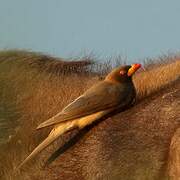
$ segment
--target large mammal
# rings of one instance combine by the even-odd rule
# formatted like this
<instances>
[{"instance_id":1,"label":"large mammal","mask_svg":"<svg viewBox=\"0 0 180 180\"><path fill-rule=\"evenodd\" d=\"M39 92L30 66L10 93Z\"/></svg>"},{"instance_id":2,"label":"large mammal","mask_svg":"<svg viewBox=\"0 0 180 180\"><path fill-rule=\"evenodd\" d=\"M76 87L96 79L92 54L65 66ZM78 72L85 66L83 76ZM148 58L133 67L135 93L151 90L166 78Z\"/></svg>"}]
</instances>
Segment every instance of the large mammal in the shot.
<instances>
[{"instance_id":1,"label":"large mammal","mask_svg":"<svg viewBox=\"0 0 180 180\"><path fill-rule=\"evenodd\" d=\"M180 109L180 81L178 80L175 84L164 90L154 95L139 103L132 108L122 113L116 115L106 120L101 122L89 130L87 129L78 142L66 151L60 154L52 164L43 171L45 174L44 178L50 174L55 176L58 180L65 179L80 179L84 180L109 179L137 180L141 179L158 180L163 180L168 179L168 164L170 143L173 135L177 128L180 127L180 119L179 115Z\"/></svg>"},{"instance_id":2,"label":"large mammal","mask_svg":"<svg viewBox=\"0 0 180 180\"><path fill-rule=\"evenodd\" d=\"M92 77L65 77L66 83L63 80L61 76L56 76L52 74L52 78L48 78L47 74L42 74L43 78L31 71L35 68L38 61L34 55L30 56L29 55L20 53L17 57L16 54L11 54L7 57L3 56L0 60L6 61L0 64L1 68L0 75L1 82L8 82L7 87L3 92L3 97L4 102L18 105L17 111L21 106L22 110L21 125L17 131L14 137L10 138L7 144L1 147L0 158L0 178L7 180L11 179L16 180L20 180L45 179L49 180L54 179L113 179L151 179L149 180L160 179L165 180L164 175L167 171L167 163L171 167L175 159L174 152L178 152L178 147L174 150L170 151L170 165L168 155L171 138L176 129L180 126L179 113L179 79L175 83L171 83L180 75L180 64L178 58L169 57L171 61L167 64L163 61L161 66L156 64L147 71L136 74L134 81L137 89L138 99L142 99L134 107L107 120L101 122L90 128L85 129L81 133L80 139L76 138L67 145L69 146L64 146L64 142L69 142L70 137L77 133L76 131L66 134L59 138L56 142L24 168L19 174L14 175L13 170L33 149L37 145L47 136L48 130L38 131L34 131L38 124L51 117L65 106L65 102L70 102L79 95L91 85L95 83L95 79L88 81ZM49 160L55 160L43 170L40 164L44 165L44 160L50 156L57 148L61 149ZM174 175L175 168L169 168L171 173L169 173ZM161 91L167 84L171 84L165 90ZM33 69L28 63L33 60ZM0 107L6 107L1 102ZM82 78L86 82L82 84ZM69 94L66 89L71 90ZM14 94L10 95L13 89ZM42 72L38 70L38 75ZM24 66L18 66L22 63ZM51 107L60 107L55 109ZM64 89L61 84L65 85ZM51 72L55 72L53 68ZM61 103L56 103L62 101Z\"/></svg>"},{"instance_id":3,"label":"large mammal","mask_svg":"<svg viewBox=\"0 0 180 180\"><path fill-rule=\"evenodd\" d=\"M135 88L132 79L132 75L142 66L139 64L134 64L130 66L126 66L118 67L108 74L104 80L98 83L89 89L82 95L80 96L71 103L65 107L62 111L48 120L40 124L37 129L39 129L50 126L54 125L54 126L47 138L35 148L31 154L20 164L19 168L28 161L34 157L39 153L45 148L53 142L61 135L68 131L76 128L81 129L109 114L115 111L121 111L131 105L135 101L136 95Z\"/></svg>"}]
</instances>

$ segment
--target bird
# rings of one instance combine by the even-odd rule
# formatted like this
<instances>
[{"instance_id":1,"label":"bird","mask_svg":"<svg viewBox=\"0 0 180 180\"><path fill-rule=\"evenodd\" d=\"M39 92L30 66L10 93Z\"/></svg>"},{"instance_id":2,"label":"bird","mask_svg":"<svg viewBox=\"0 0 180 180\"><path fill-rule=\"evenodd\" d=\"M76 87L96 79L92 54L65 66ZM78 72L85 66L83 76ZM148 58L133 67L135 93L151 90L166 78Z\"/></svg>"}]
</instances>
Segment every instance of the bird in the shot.
<instances>
[{"instance_id":1,"label":"bird","mask_svg":"<svg viewBox=\"0 0 180 180\"><path fill-rule=\"evenodd\" d=\"M72 102L62 109L63 110L51 118L40 124L36 129L42 129L48 127L53 127L47 138L38 145L25 159L17 168L18 170L25 164L32 159L43 150L53 142L60 136L66 132L77 128L81 129L89 125L107 115L115 111L122 111L123 108L127 107L132 104L135 100L136 96L136 91L132 79L133 74L141 67L141 64L135 63L137 64L127 65L121 66L114 69L106 76L104 80L99 82L90 88L86 91L80 96Z\"/></svg>"}]
</instances>

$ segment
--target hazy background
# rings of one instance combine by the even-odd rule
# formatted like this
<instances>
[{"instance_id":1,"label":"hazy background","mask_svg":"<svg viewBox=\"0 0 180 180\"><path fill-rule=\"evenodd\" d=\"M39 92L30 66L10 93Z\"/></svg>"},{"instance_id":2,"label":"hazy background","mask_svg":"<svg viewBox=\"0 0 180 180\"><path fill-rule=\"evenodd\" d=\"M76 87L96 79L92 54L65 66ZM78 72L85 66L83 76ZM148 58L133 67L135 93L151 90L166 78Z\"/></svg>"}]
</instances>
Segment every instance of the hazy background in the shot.
<instances>
[{"instance_id":1,"label":"hazy background","mask_svg":"<svg viewBox=\"0 0 180 180\"><path fill-rule=\"evenodd\" d=\"M108 56L116 54L120 54L132 61L146 57L154 57L169 52L177 52L180 48L180 0L138 0L134 1L130 0L70 0L11 0L0 0L0 49L4 49L17 48L38 51L61 57L67 57L80 54L78 53L88 53L92 51L99 55Z\"/></svg>"}]
</instances>

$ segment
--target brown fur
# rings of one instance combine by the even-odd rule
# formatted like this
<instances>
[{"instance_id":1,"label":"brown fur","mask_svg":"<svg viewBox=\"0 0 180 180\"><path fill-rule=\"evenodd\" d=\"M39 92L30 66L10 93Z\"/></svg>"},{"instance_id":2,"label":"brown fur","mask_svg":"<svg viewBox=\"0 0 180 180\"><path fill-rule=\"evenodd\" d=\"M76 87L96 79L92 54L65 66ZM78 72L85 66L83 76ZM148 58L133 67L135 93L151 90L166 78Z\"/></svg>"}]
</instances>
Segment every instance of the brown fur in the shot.
<instances>
[{"instance_id":1,"label":"brown fur","mask_svg":"<svg viewBox=\"0 0 180 180\"><path fill-rule=\"evenodd\" d=\"M179 180L180 174L180 128L178 128L176 132L174 134L171 141L170 148L168 164L169 175L171 178L171 180Z\"/></svg>"},{"instance_id":2,"label":"brown fur","mask_svg":"<svg viewBox=\"0 0 180 180\"><path fill-rule=\"evenodd\" d=\"M114 116L113 117L101 122L85 133L81 139L72 147L59 156L56 162L44 170L45 176L49 174L56 174L58 179L82 179L86 180L97 179L124 179L122 180L137 179L164 180L168 177L167 172L167 167L169 147L171 138L174 132L180 125L180 121L178 113L180 110L178 104L180 100L180 84L178 80L174 86L162 91L155 95L138 104L130 110L127 111Z\"/></svg>"},{"instance_id":3,"label":"brown fur","mask_svg":"<svg viewBox=\"0 0 180 180\"><path fill-rule=\"evenodd\" d=\"M66 134L34 161L17 174L13 174L13 168L17 166L46 135L48 131L35 132L34 130L37 125L58 112L67 104L97 81L86 77L70 76L50 77L43 74L34 75L29 67L23 71L17 71L18 68L9 70L0 76L10 83L8 87L16 93L10 100L16 102L17 107L20 107L22 115L20 119L21 125L17 130L17 133L1 148L0 165L0 176L4 179L22 180L39 179L97 179L118 179L129 180L134 179L165 180L166 171L169 147L171 138L175 131L180 125L178 113L179 94L179 79L180 65L179 60L173 60L164 65L158 66L154 66L147 71L139 73L134 79L140 101L133 108L98 123L80 132L79 135L72 138L78 131ZM54 162L43 170L41 166L48 157L61 146L59 155ZM8 91L4 91L3 100L8 100L9 96ZM82 79L86 83L82 84ZM175 79L177 83L172 83ZM70 139L74 139L68 143Z\"/></svg>"}]
</instances>

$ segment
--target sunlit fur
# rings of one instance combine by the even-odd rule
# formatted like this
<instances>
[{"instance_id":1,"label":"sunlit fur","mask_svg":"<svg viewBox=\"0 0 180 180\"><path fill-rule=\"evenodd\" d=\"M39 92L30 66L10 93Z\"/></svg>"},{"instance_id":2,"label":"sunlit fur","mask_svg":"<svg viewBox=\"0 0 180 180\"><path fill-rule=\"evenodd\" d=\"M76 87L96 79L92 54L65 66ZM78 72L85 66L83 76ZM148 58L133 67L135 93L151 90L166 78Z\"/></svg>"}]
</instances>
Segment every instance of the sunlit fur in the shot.
<instances>
[{"instance_id":1,"label":"sunlit fur","mask_svg":"<svg viewBox=\"0 0 180 180\"><path fill-rule=\"evenodd\" d=\"M158 180L162 177L162 173L167 170L164 166L167 162L168 150L173 130L178 126L178 107L177 105L178 99L177 89L173 88L172 83L178 79L180 70L180 60L179 56L160 57L158 64L155 61L146 66L147 71L138 73L133 77L137 91L137 98L143 102L134 108L121 115L119 115L100 124L86 135L77 146L70 149L62 156L59 157L50 168L42 169L41 164L44 163L44 158L61 146L66 142L69 136L68 134L61 138L40 156L35 159L30 166L20 173L15 176L13 170L32 150L38 144L47 136L49 130L38 132L33 131L37 125L57 113L66 105L99 80L93 76L79 76L75 75L71 76L55 75L59 70L60 62L48 56L45 58L53 60L50 64L45 64L45 68L37 63L39 59L43 59L43 55L36 55L25 52L6 52L6 56L0 53L0 67L1 68L0 75L1 86L3 91L1 98L1 102L3 102L5 112L10 108L11 117L15 117L14 114L20 114L18 121L22 125L14 128L15 133L0 150L0 173L5 180L14 179L12 180L51 179L57 178L61 179L68 176L74 177L84 175L90 176L96 173L94 170L99 168L103 165L102 171L96 174L109 172L109 162L104 159L111 159L113 155L121 151L110 154L105 153L109 143L113 141L112 137L116 137L116 142L112 149L114 152L114 147L122 148L122 158L125 162L122 164L118 164L119 170L116 165L110 174L123 172L125 176L135 173L132 179L139 177L138 179L152 179L158 175ZM114 126L110 127L110 131L105 130L109 122L115 121ZM129 141L136 136L137 144L133 141L131 147ZM154 162L152 167L146 168L146 161L148 165ZM168 86L167 92L161 92L163 88ZM136 148L137 152L133 153L129 153ZM8 82L7 86L3 86L3 82ZM123 148L126 145L130 152ZM85 163L89 163L92 165L87 167ZM132 160L127 164L125 164L128 159ZM99 149L92 149L97 145ZM113 156L115 160L119 160L117 157ZM103 147L101 142L106 142ZM144 144L143 149L139 147ZM141 162L143 166L136 163ZM53 68L48 65L53 64ZM6 113L5 118L9 118ZM148 96L153 97L148 99ZM101 161L98 160L101 156ZM178 85L179 81L175 83ZM109 139L104 138L109 137Z\"/></svg>"}]
</instances>

